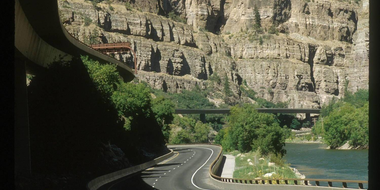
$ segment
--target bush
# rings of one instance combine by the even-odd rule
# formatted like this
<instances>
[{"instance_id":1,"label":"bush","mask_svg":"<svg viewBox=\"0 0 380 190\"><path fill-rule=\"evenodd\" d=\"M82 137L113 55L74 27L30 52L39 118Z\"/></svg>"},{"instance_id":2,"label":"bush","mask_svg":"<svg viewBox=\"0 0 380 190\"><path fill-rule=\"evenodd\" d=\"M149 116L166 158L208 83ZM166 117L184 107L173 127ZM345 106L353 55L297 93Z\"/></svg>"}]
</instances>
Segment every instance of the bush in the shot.
<instances>
[{"instance_id":1,"label":"bush","mask_svg":"<svg viewBox=\"0 0 380 190\"><path fill-rule=\"evenodd\" d=\"M174 11L171 11L169 12L167 17L174 21L184 23L186 23L186 20L177 15L176 14Z\"/></svg>"},{"instance_id":2,"label":"bush","mask_svg":"<svg viewBox=\"0 0 380 190\"><path fill-rule=\"evenodd\" d=\"M278 31L273 24L269 29L268 32L270 34L274 34L278 35L279 32Z\"/></svg>"},{"instance_id":3,"label":"bush","mask_svg":"<svg viewBox=\"0 0 380 190\"><path fill-rule=\"evenodd\" d=\"M84 18L84 22L85 26L89 26L92 22L92 19L86 16Z\"/></svg>"},{"instance_id":4,"label":"bush","mask_svg":"<svg viewBox=\"0 0 380 190\"><path fill-rule=\"evenodd\" d=\"M125 8L130 11L133 9L131 4L128 2L125 3Z\"/></svg>"},{"instance_id":5,"label":"bush","mask_svg":"<svg viewBox=\"0 0 380 190\"><path fill-rule=\"evenodd\" d=\"M235 106L231 108L229 119L228 126L222 133L223 133L222 147L228 151L234 150L238 150L241 152L248 152L252 150L260 150L261 154L266 155L270 153L278 154L282 156L286 153L283 147L285 143L285 136L284 132L275 120L274 116L272 114L258 113L255 107L249 104L245 104L242 106ZM216 137L219 139L222 137Z\"/></svg>"}]
</instances>

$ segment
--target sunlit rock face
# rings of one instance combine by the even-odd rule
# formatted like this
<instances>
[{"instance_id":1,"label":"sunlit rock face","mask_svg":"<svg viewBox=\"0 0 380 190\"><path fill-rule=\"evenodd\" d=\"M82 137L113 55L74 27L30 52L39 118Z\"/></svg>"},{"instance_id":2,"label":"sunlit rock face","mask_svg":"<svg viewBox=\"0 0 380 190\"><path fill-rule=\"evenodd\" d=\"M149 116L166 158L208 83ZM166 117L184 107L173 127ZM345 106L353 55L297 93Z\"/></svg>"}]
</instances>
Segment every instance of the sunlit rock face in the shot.
<instances>
[{"instance_id":1,"label":"sunlit rock face","mask_svg":"<svg viewBox=\"0 0 380 190\"><path fill-rule=\"evenodd\" d=\"M131 1L127 10L123 0L115 0L110 4L103 2L96 4L97 9L89 1L79 0L59 0L60 12L63 21L74 14L74 21L64 26L75 37L85 42L92 36L96 43L130 42L137 56L138 79L146 82L156 89L179 93L183 90L190 90L197 86L204 90L211 87L210 77L215 73L219 76L222 82L212 84L213 89L209 96L210 100L220 99L223 92L223 83L226 77L233 95L228 100L234 102L253 102L240 91L240 85L245 85L255 91L257 96L273 102L289 102L289 107L306 108L317 108L334 98L344 96L345 85L348 83L347 89L354 92L360 89L368 89L369 45L369 0L362 0L357 4L353 2L321 0L273 0L269 1L249 0L191 0ZM132 66L134 56L130 53L117 54L116 58ZM255 30L255 6L260 15L262 33ZM85 25L85 17L90 18L92 23ZM273 30L277 30L277 36Z\"/></svg>"}]
</instances>

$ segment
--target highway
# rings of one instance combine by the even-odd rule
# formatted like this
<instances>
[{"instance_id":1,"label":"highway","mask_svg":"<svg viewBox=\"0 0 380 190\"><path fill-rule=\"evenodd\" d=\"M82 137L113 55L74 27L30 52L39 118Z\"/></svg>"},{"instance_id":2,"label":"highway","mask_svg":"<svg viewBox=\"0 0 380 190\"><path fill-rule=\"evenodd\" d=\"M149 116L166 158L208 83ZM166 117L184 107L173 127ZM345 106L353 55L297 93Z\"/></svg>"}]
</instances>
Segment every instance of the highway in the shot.
<instances>
[{"instance_id":1,"label":"highway","mask_svg":"<svg viewBox=\"0 0 380 190\"><path fill-rule=\"evenodd\" d=\"M153 189L176 190L180 189L187 190L221 189L214 186L210 183L209 169L210 165L216 158L221 150L219 146L205 145L173 145L168 147L174 150L174 156L164 161L153 167L138 173L134 175L125 177L100 187L99 190L115 190L138 189Z\"/></svg>"}]
</instances>

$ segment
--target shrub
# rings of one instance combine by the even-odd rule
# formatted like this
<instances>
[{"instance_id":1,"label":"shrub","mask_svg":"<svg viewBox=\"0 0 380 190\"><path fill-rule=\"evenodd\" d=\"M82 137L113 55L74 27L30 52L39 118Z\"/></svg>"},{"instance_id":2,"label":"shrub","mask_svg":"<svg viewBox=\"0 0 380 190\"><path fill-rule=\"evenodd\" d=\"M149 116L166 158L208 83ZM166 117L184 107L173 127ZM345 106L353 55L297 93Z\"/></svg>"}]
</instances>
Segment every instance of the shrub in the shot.
<instances>
[{"instance_id":1,"label":"shrub","mask_svg":"<svg viewBox=\"0 0 380 190\"><path fill-rule=\"evenodd\" d=\"M130 11L131 9L132 11L132 5L128 2L125 3L125 8Z\"/></svg>"},{"instance_id":2,"label":"shrub","mask_svg":"<svg viewBox=\"0 0 380 190\"><path fill-rule=\"evenodd\" d=\"M92 22L92 19L86 16L84 18L84 22L85 26L89 26Z\"/></svg>"}]
</instances>

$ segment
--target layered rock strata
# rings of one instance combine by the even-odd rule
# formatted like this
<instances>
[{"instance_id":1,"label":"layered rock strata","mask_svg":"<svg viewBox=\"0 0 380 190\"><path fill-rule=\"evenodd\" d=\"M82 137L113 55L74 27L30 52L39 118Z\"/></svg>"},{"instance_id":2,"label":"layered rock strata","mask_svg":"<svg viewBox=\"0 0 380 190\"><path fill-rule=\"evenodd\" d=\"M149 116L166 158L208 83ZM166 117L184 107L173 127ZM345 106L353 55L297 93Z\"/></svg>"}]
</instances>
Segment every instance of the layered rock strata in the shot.
<instances>
[{"instance_id":1,"label":"layered rock strata","mask_svg":"<svg viewBox=\"0 0 380 190\"><path fill-rule=\"evenodd\" d=\"M171 0L130 2L132 9L127 9L124 2L114 0L112 4L98 3L95 8L90 2L82 0L59 1L61 17L65 20L74 14L74 21L64 26L72 35L82 41L93 37L97 43L131 42L132 46L137 55L138 79L148 82L153 88L179 93L185 89L189 90L197 86L206 89L210 84L209 78L216 72L223 82L226 76L230 84L233 102L246 101L251 102L239 91L243 81L261 97L274 102L289 102L289 107L300 108L317 108L335 97L343 97L347 80L349 90L354 92L359 89L368 89L368 41L369 37L368 16L368 0L361 0L358 4L346 1L312 0L276 0L270 1L248 0ZM261 17L262 32L254 29L255 21L255 5ZM132 53L114 55L131 65ZM178 22L163 16L174 12L178 17L185 18L185 22ZM278 35L268 33L269 29L279 31ZM215 88L223 91L223 84L216 84ZM211 93L209 98L212 100L219 99ZM85 18L93 20L90 24L85 24Z\"/></svg>"}]
</instances>

